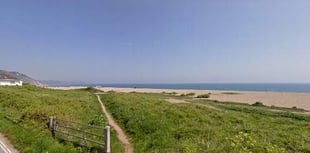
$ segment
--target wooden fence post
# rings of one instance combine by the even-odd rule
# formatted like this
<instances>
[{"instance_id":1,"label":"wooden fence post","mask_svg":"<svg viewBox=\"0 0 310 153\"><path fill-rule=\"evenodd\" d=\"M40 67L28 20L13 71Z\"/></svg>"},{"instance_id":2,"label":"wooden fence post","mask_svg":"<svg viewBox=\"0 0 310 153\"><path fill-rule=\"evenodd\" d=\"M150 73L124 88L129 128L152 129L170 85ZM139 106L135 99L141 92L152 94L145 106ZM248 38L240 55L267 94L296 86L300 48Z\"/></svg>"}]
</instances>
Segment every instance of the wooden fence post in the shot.
<instances>
[{"instance_id":1,"label":"wooden fence post","mask_svg":"<svg viewBox=\"0 0 310 153\"><path fill-rule=\"evenodd\" d=\"M52 131L53 125L53 117L49 117L49 130Z\"/></svg>"},{"instance_id":2,"label":"wooden fence post","mask_svg":"<svg viewBox=\"0 0 310 153\"><path fill-rule=\"evenodd\" d=\"M55 130L56 118L52 117L50 117L49 120L49 130L51 131L53 139L55 136Z\"/></svg>"},{"instance_id":3,"label":"wooden fence post","mask_svg":"<svg viewBox=\"0 0 310 153\"><path fill-rule=\"evenodd\" d=\"M105 148L104 149L105 153L111 153L110 142L110 126L106 126L104 129L104 137L105 141L104 139L105 143Z\"/></svg>"}]
</instances>

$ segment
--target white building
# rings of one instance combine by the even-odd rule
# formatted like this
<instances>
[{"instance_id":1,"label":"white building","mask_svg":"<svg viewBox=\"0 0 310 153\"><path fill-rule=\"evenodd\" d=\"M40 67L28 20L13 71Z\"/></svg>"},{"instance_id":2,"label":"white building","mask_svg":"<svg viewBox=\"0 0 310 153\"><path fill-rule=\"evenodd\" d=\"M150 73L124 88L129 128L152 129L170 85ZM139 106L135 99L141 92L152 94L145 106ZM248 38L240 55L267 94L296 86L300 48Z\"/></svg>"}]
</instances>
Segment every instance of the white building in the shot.
<instances>
[{"instance_id":1,"label":"white building","mask_svg":"<svg viewBox=\"0 0 310 153\"><path fill-rule=\"evenodd\" d=\"M24 81L13 79L0 79L0 86L22 86L23 82Z\"/></svg>"}]
</instances>

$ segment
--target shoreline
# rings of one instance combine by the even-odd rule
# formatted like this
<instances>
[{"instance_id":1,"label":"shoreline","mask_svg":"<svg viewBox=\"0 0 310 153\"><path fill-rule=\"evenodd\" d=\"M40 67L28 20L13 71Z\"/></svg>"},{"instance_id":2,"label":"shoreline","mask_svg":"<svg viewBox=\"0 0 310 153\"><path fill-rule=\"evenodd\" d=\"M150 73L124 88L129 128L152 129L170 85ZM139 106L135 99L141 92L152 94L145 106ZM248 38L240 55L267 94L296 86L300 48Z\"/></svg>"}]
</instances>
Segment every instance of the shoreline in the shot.
<instances>
[{"instance_id":1,"label":"shoreline","mask_svg":"<svg viewBox=\"0 0 310 153\"><path fill-rule=\"evenodd\" d=\"M208 99L213 100L217 100L223 102L230 102L245 103L252 104L256 102L261 102L267 106L274 106L291 108L294 107L301 108L306 110L310 110L310 93L285 92L263 91L243 91L221 90L209 90L187 89L164 89L142 88L130 88L108 87L95 87L95 88L105 92L110 91L122 92L126 93L130 92L149 93L164 93L162 92L170 93L175 92L180 95L181 94L195 93L195 96L205 94L211 93ZM74 86L70 87L47 87L51 89L66 90L77 89L88 88L85 86Z\"/></svg>"}]
</instances>

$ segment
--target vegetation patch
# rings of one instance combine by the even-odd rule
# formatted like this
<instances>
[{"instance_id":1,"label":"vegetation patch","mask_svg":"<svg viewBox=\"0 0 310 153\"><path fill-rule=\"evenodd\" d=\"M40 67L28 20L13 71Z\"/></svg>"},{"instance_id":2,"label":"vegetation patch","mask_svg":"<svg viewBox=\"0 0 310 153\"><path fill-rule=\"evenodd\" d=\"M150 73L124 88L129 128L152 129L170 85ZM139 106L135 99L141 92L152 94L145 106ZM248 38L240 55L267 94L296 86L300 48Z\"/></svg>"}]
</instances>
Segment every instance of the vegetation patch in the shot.
<instances>
[{"instance_id":1,"label":"vegetation patch","mask_svg":"<svg viewBox=\"0 0 310 153\"><path fill-rule=\"evenodd\" d=\"M251 105L254 106L265 107L265 105L261 102L256 102Z\"/></svg>"},{"instance_id":2,"label":"vegetation patch","mask_svg":"<svg viewBox=\"0 0 310 153\"><path fill-rule=\"evenodd\" d=\"M101 98L104 103L113 116L129 135L137 153L152 152L190 153L221 152L277 152L310 152L310 116L300 115L284 112L272 112L264 110L267 107L256 107L249 105L236 104L216 102L205 100L196 100L199 102L205 102L224 111L220 111L199 105L183 104L177 105L168 103L162 99L167 99L167 95L157 94L125 93L114 93L102 95Z\"/></svg>"},{"instance_id":3,"label":"vegetation patch","mask_svg":"<svg viewBox=\"0 0 310 153\"><path fill-rule=\"evenodd\" d=\"M185 97L190 97L195 96L195 93L185 93L187 94L183 94L179 95L182 97L187 96Z\"/></svg>"},{"instance_id":4,"label":"vegetation patch","mask_svg":"<svg viewBox=\"0 0 310 153\"><path fill-rule=\"evenodd\" d=\"M236 92L222 92L222 94L231 95L237 95L241 93Z\"/></svg>"},{"instance_id":5,"label":"vegetation patch","mask_svg":"<svg viewBox=\"0 0 310 153\"><path fill-rule=\"evenodd\" d=\"M90 86L91 87L88 87L84 89L82 89L82 90L94 93L103 92L105 91L103 91L98 89Z\"/></svg>"},{"instance_id":6,"label":"vegetation patch","mask_svg":"<svg viewBox=\"0 0 310 153\"><path fill-rule=\"evenodd\" d=\"M197 98L209 98L210 96L210 94L200 94L202 95L198 95Z\"/></svg>"},{"instance_id":7,"label":"vegetation patch","mask_svg":"<svg viewBox=\"0 0 310 153\"><path fill-rule=\"evenodd\" d=\"M113 90L109 90L109 91L106 92L108 93L115 93L117 92Z\"/></svg>"},{"instance_id":8,"label":"vegetation patch","mask_svg":"<svg viewBox=\"0 0 310 153\"><path fill-rule=\"evenodd\" d=\"M93 93L93 89L75 90L55 90L31 86L27 84L21 87L8 87L0 86L0 132L5 134L17 149L22 152L29 153L37 152L62 153L89 152L93 152L84 147L78 146L68 142L61 143L58 141L52 138L51 134L47 127L48 119L51 116L55 116L62 119L75 121L77 122L99 126L105 126L107 123L106 118L102 114L99 103ZM122 152L122 145L118 142L114 131L112 129L112 148L117 152ZM6 115L11 120L6 119Z\"/></svg>"},{"instance_id":9,"label":"vegetation patch","mask_svg":"<svg viewBox=\"0 0 310 153\"><path fill-rule=\"evenodd\" d=\"M177 95L179 93L175 92L171 92L166 94L170 95Z\"/></svg>"}]
</instances>

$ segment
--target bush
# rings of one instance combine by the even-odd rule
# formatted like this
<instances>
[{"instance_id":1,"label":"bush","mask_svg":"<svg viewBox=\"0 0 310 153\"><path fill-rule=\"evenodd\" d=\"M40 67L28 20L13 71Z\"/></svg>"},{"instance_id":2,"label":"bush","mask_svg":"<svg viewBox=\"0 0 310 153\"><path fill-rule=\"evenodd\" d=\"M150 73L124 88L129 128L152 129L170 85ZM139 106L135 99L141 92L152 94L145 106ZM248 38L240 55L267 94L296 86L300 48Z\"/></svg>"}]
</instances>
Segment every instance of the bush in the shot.
<instances>
[{"instance_id":1,"label":"bush","mask_svg":"<svg viewBox=\"0 0 310 153\"><path fill-rule=\"evenodd\" d=\"M211 96L208 94L201 94L203 95L198 95L197 98L209 98Z\"/></svg>"},{"instance_id":2,"label":"bush","mask_svg":"<svg viewBox=\"0 0 310 153\"><path fill-rule=\"evenodd\" d=\"M98 92L105 92L103 91L102 91L90 86L90 87L85 88L84 90L87 91L95 93Z\"/></svg>"},{"instance_id":3,"label":"bush","mask_svg":"<svg viewBox=\"0 0 310 153\"><path fill-rule=\"evenodd\" d=\"M196 94L194 93L188 93L186 94L182 94L180 95L181 97L188 96L186 97L194 96Z\"/></svg>"},{"instance_id":4,"label":"bush","mask_svg":"<svg viewBox=\"0 0 310 153\"><path fill-rule=\"evenodd\" d=\"M233 95L239 94L241 93L233 92L222 92L222 94Z\"/></svg>"},{"instance_id":5,"label":"bush","mask_svg":"<svg viewBox=\"0 0 310 153\"><path fill-rule=\"evenodd\" d=\"M196 94L194 93L187 93L186 96L194 96Z\"/></svg>"},{"instance_id":6,"label":"bush","mask_svg":"<svg viewBox=\"0 0 310 153\"><path fill-rule=\"evenodd\" d=\"M252 104L252 106L266 106L261 102L254 102L256 103Z\"/></svg>"},{"instance_id":7,"label":"bush","mask_svg":"<svg viewBox=\"0 0 310 153\"><path fill-rule=\"evenodd\" d=\"M115 93L115 91L114 90L111 90L107 91L107 93Z\"/></svg>"},{"instance_id":8,"label":"bush","mask_svg":"<svg viewBox=\"0 0 310 153\"><path fill-rule=\"evenodd\" d=\"M176 92L172 92L168 94L174 95L178 94Z\"/></svg>"}]
</instances>

